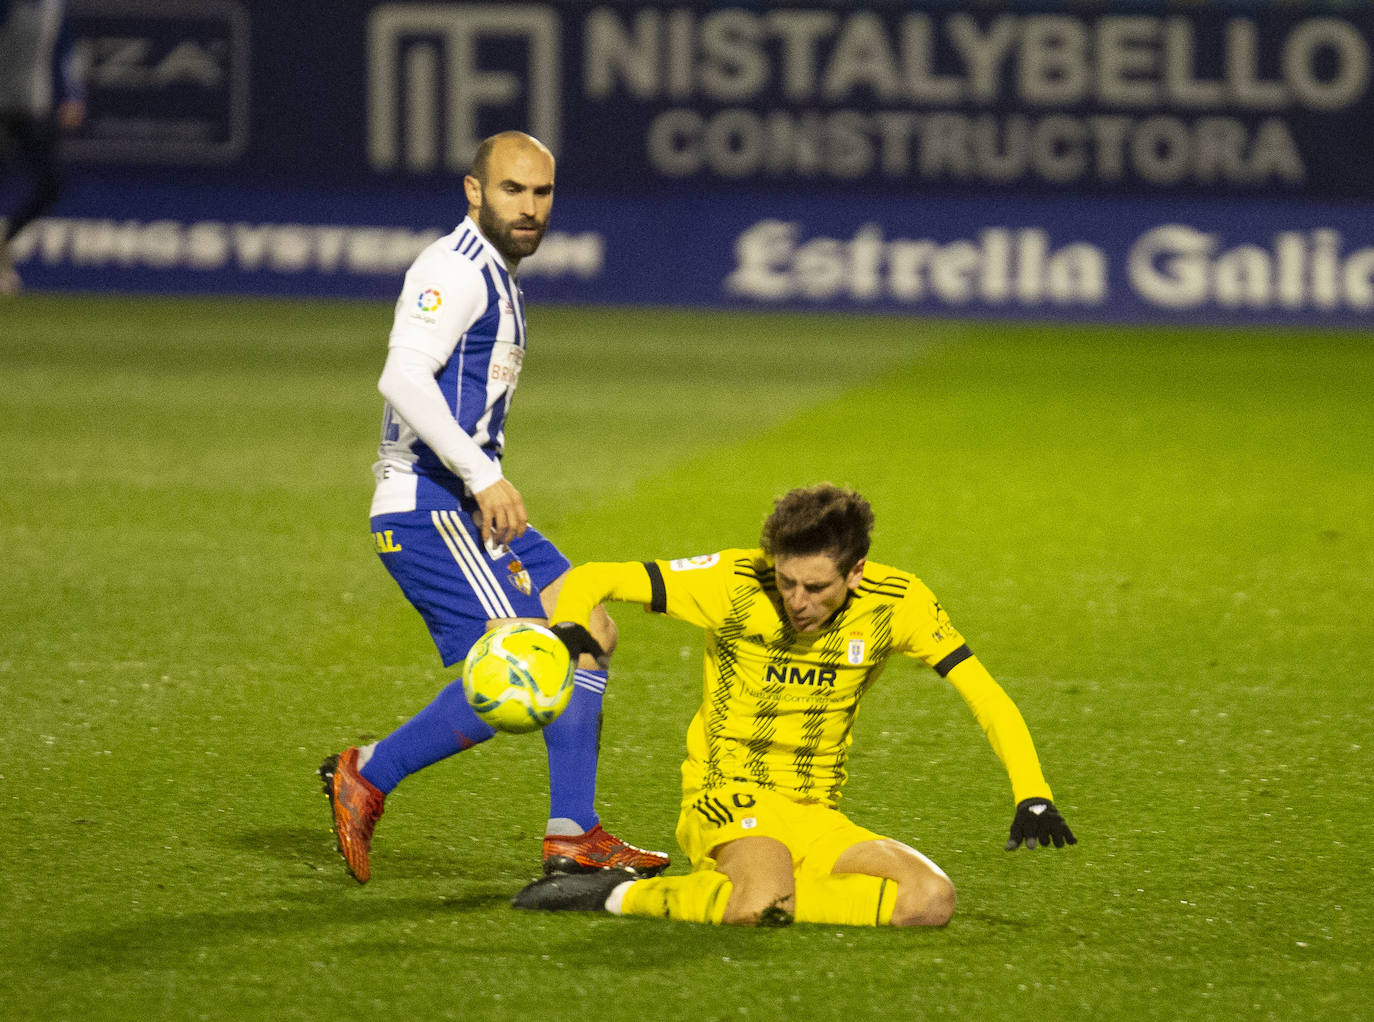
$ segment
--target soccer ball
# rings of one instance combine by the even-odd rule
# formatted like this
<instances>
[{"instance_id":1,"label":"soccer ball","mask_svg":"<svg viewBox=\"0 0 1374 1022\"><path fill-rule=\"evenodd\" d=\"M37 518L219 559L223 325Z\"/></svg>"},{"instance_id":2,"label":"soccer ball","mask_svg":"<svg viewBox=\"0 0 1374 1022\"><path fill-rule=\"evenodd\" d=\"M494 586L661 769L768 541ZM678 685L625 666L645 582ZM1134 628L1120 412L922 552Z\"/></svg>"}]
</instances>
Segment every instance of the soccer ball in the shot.
<instances>
[{"instance_id":1,"label":"soccer ball","mask_svg":"<svg viewBox=\"0 0 1374 1022\"><path fill-rule=\"evenodd\" d=\"M466 659L463 682L466 696L478 717L498 730L516 733L532 732L549 724L563 712L572 697L574 665L564 643L548 628L529 622L513 622L488 631L473 645Z\"/></svg>"}]
</instances>

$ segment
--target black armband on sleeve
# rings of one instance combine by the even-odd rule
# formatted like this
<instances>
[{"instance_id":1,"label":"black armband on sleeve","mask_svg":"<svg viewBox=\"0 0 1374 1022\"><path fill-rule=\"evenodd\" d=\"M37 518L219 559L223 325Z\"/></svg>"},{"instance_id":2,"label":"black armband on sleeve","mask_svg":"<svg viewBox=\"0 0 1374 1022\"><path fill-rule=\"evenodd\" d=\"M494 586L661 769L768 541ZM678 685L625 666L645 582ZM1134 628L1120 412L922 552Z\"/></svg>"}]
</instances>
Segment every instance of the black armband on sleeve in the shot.
<instances>
[{"instance_id":1,"label":"black armband on sleeve","mask_svg":"<svg viewBox=\"0 0 1374 1022\"><path fill-rule=\"evenodd\" d=\"M973 656L971 649L965 643L949 654L934 666L934 670L944 679L954 667Z\"/></svg>"},{"instance_id":2,"label":"black armband on sleeve","mask_svg":"<svg viewBox=\"0 0 1374 1022\"><path fill-rule=\"evenodd\" d=\"M666 590L662 572L657 563L649 561L642 562L650 579L652 596L648 608L650 612L664 614L667 610L667 603Z\"/></svg>"}]
</instances>

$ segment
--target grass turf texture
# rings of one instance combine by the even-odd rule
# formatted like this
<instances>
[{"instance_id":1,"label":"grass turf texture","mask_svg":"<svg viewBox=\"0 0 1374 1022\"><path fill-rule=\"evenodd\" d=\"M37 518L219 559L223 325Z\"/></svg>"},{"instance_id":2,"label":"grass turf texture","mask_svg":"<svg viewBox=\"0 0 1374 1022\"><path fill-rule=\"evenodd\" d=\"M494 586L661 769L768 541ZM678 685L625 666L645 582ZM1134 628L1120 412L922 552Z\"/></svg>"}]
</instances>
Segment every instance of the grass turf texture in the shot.
<instances>
[{"instance_id":1,"label":"grass turf texture","mask_svg":"<svg viewBox=\"0 0 1374 1022\"><path fill-rule=\"evenodd\" d=\"M954 923L939 933L808 927L755 932L653 921L514 913L507 899L536 873L546 782L538 737L504 737L410 779L391 797L374 846L374 882L359 888L337 861L314 771L324 753L395 727L447 681L420 623L372 555L365 522L380 401L374 390L391 310L380 305L30 296L0 306L5 641L0 656L0 823L6 862L0 889L0 983L7 1019L269 1018L656 1019L938 1017L1352 1019L1368 1009L1373 827L1368 809L1374 461L1374 346L1351 334L962 325L886 319L551 309L534 297L532 352L511 423L508 469L540 524L575 560L686 555L753 541L771 498L793 484L828 479L866 491L879 512L873 557L920 572L1027 717L1058 800L1082 842L1071 851L1002 852L1012 808L1004 774L958 695L915 662L892 666L860 715L845 807L859 822L917 845L948 870L961 895ZM671 849L683 731L698 693L700 639L694 628L620 608L622 645L608 702L600 795L607 825L635 842Z\"/></svg>"}]
</instances>

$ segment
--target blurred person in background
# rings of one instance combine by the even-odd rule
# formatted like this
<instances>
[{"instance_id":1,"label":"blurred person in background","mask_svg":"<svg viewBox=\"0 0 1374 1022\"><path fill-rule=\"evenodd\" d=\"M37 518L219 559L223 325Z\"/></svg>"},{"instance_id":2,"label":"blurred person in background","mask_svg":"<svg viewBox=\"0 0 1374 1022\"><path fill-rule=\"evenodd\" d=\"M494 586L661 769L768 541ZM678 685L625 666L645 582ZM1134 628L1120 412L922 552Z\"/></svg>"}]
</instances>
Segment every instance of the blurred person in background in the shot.
<instances>
[{"instance_id":1,"label":"blurred person in background","mask_svg":"<svg viewBox=\"0 0 1374 1022\"><path fill-rule=\"evenodd\" d=\"M85 117L83 84L73 56L64 0L0 0L0 185L17 172L28 179L18 203L0 216L0 295L15 295L23 284L14 267L10 244L18 232L53 206L59 196L62 184L57 157L59 133L79 128Z\"/></svg>"}]
</instances>

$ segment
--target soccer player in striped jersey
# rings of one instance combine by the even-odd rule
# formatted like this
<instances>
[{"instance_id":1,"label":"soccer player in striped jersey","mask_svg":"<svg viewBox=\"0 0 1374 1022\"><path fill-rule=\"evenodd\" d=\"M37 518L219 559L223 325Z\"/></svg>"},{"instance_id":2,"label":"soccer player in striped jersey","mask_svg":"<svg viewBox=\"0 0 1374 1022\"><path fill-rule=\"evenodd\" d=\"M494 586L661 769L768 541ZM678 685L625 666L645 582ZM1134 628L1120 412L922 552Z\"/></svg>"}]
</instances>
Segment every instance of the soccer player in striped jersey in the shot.
<instances>
[{"instance_id":1,"label":"soccer player in striped jersey","mask_svg":"<svg viewBox=\"0 0 1374 1022\"><path fill-rule=\"evenodd\" d=\"M1016 809L1006 849L1076 843L1054 803L1030 735L1016 706L973 654L931 591L914 575L867 559L874 514L864 498L850 490L824 484L792 491L778 500L763 529L761 548L728 550L687 560L588 564L572 570L550 620L571 650L596 652L587 624L602 600L631 601L705 629L707 634L702 705L689 726L677 839L693 866L688 875L639 879L615 870L594 876L544 877L522 890L513 903L519 908L610 912L705 922L777 925L793 921L862 925L944 925L955 910L955 889L944 872L918 850L854 824L838 808L859 701L894 655L922 660L953 685L969 706L1009 775Z\"/></svg>"},{"instance_id":2,"label":"soccer player in striped jersey","mask_svg":"<svg viewBox=\"0 0 1374 1022\"><path fill-rule=\"evenodd\" d=\"M571 562L550 541L531 526L520 493L501 472L505 423L523 365L527 341L524 300L515 275L520 260L536 250L546 230L553 201L555 160L543 143L521 132L505 132L483 141L464 184L469 216L451 233L427 247L409 268L396 308L379 389L386 400L370 521L376 552L423 618L446 666L459 663L485 629L514 619L545 620ZM406 776L493 737L493 729L473 714L459 679L446 687L417 715L381 741L331 756L320 766L340 851L351 874L362 884L370 879L370 843L386 797ZM647 877L665 869L669 857L627 844L602 828L594 804L602 699L607 681L607 663L588 657L579 662L572 701L560 717L544 729L550 779L550 811L543 847L544 868L550 872L627 868ZM613 649L616 628L601 610L586 621L599 646Z\"/></svg>"}]
</instances>

